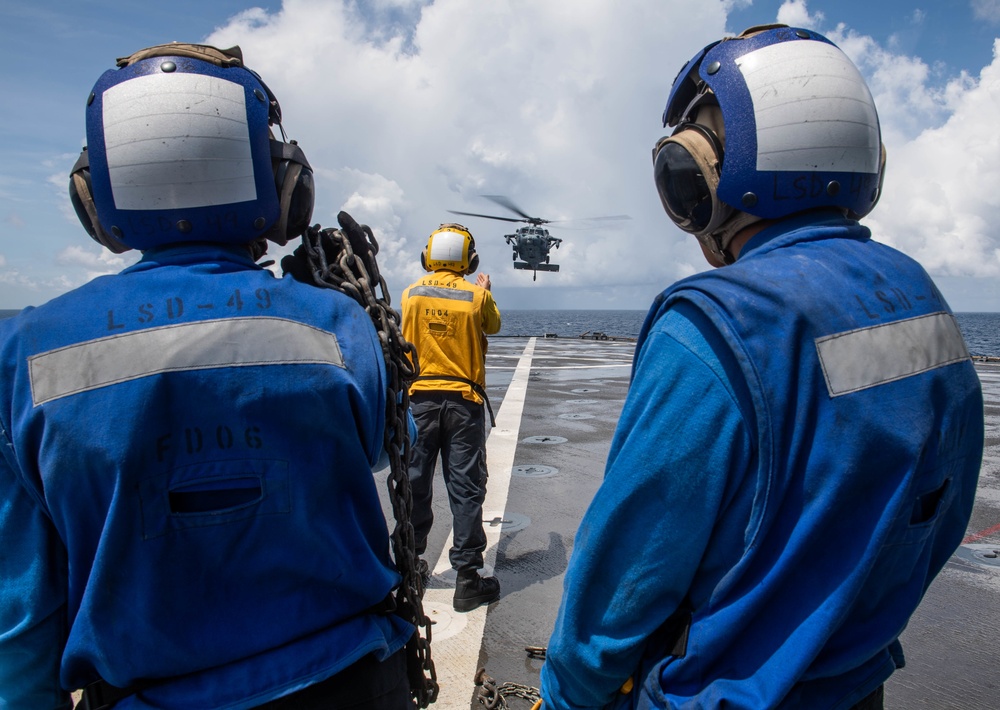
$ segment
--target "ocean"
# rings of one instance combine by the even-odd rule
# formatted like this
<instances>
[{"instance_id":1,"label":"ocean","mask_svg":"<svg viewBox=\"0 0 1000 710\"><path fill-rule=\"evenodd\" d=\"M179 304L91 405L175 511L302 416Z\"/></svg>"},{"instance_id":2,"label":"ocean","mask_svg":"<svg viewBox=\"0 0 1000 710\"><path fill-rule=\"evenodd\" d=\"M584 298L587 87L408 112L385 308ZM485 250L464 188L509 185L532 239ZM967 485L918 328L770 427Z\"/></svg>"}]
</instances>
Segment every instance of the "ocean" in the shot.
<instances>
[{"instance_id":1,"label":"ocean","mask_svg":"<svg viewBox=\"0 0 1000 710\"><path fill-rule=\"evenodd\" d=\"M619 310L522 310L502 312L503 325L499 335L504 336L556 334L560 337L576 337L601 332L611 337L637 337L647 311ZM1000 356L1000 313L957 313L956 317L972 356Z\"/></svg>"},{"instance_id":2,"label":"ocean","mask_svg":"<svg viewBox=\"0 0 1000 710\"><path fill-rule=\"evenodd\" d=\"M575 338L582 336L591 336L595 333L602 333L610 337L633 338L638 336L647 312L642 310L501 310L502 326L498 335L507 337L552 335Z\"/></svg>"},{"instance_id":3,"label":"ocean","mask_svg":"<svg viewBox=\"0 0 1000 710\"><path fill-rule=\"evenodd\" d=\"M503 337L551 335L574 338L602 333L611 338L634 338L638 336L646 314L646 310L504 310L502 314L502 327L499 336ZM957 313L956 317L972 356L985 356L1000 357L1000 313ZM20 311L0 309L0 319L15 315Z\"/></svg>"}]
</instances>

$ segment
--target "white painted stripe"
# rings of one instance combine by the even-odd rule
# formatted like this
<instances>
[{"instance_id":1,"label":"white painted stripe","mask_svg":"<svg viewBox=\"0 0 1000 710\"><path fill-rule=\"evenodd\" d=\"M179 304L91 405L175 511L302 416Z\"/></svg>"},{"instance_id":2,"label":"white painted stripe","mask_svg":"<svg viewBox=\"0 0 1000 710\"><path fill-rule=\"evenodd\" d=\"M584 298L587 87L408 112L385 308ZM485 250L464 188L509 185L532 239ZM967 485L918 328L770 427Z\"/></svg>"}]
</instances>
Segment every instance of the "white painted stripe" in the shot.
<instances>
[{"instance_id":1,"label":"white painted stripe","mask_svg":"<svg viewBox=\"0 0 1000 710\"><path fill-rule=\"evenodd\" d=\"M298 322L274 317L247 317L210 320L142 330L93 340L38 354L28 358L32 397L35 405L74 394L164 372L240 366L288 364L325 364L344 367L344 361L335 334Z\"/></svg>"},{"instance_id":2,"label":"white painted stripe","mask_svg":"<svg viewBox=\"0 0 1000 710\"><path fill-rule=\"evenodd\" d=\"M489 475L484 511L505 510L531 364L536 340L533 336L528 342L521 356L496 418L496 427L491 430L487 444L487 463ZM441 640L433 639L433 656L440 686L439 696L435 708L468 708L472 695L488 608L484 606L464 614L466 624L457 634ZM483 558L486 570L495 568L497 548L502 525L486 527L487 548ZM424 600L436 606L451 607L454 588L426 590ZM450 570L448 551L453 543L450 533L433 571L436 575ZM501 585L501 600L504 591Z\"/></svg>"},{"instance_id":3,"label":"white painted stripe","mask_svg":"<svg viewBox=\"0 0 1000 710\"><path fill-rule=\"evenodd\" d=\"M818 338L815 343L830 395L835 397L901 379L970 358L957 323L952 315L947 313L937 313L931 315L918 317Z\"/></svg>"},{"instance_id":4,"label":"white painted stripe","mask_svg":"<svg viewBox=\"0 0 1000 710\"><path fill-rule=\"evenodd\" d=\"M126 210L153 210L202 207L257 200L256 195L244 89L241 85L219 78L193 73L155 73L126 81L110 88L103 94L103 124L107 158L115 207Z\"/></svg>"}]
</instances>

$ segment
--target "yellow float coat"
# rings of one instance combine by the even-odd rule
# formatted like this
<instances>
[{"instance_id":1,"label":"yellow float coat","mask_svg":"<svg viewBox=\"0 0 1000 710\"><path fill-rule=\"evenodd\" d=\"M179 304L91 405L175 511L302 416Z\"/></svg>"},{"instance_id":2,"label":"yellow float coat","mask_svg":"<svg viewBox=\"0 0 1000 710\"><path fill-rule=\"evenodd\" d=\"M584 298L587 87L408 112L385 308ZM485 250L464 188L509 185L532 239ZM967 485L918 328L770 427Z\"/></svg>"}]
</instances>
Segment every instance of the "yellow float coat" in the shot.
<instances>
[{"instance_id":1,"label":"yellow float coat","mask_svg":"<svg viewBox=\"0 0 1000 710\"><path fill-rule=\"evenodd\" d=\"M446 270L440 270L424 276L404 291L401 302L404 337L416 347L421 377L439 375L468 379L485 388L485 355L487 348L487 335L498 333L501 326L500 312L490 292L465 280L460 274ZM446 380L420 379L411 386L409 394L419 391L459 391L465 398L481 404L482 400L466 383Z\"/></svg>"}]
</instances>

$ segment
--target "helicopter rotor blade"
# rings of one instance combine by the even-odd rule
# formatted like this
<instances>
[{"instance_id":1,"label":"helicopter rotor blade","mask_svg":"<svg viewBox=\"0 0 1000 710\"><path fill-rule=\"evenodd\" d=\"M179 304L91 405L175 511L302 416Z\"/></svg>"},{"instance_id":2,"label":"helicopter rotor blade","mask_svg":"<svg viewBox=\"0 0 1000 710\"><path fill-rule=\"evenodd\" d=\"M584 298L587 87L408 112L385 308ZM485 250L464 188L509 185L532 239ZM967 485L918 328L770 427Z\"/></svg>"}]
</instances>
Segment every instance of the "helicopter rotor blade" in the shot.
<instances>
[{"instance_id":1,"label":"helicopter rotor blade","mask_svg":"<svg viewBox=\"0 0 1000 710\"><path fill-rule=\"evenodd\" d=\"M585 222L594 221L612 221L631 220L630 215L613 215L609 216L603 216L579 218L574 218L563 220L554 220L549 223Z\"/></svg>"},{"instance_id":2,"label":"helicopter rotor blade","mask_svg":"<svg viewBox=\"0 0 1000 710\"><path fill-rule=\"evenodd\" d=\"M464 212L448 210L449 213L458 215L471 216L517 223L523 222L524 220L498 216Z\"/></svg>"},{"instance_id":3,"label":"helicopter rotor blade","mask_svg":"<svg viewBox=\"0 0 1000 710\"><path fill-rule=\"evenodd\" d=\"M563 228L570 224L576 225L577 229L584 228L579 223L594 222L605 222L632 219L627 215L616 215L560 220L549 220L530 216L516 205L507 197L500 195L480 195L520 216L523 219L518 219L487 214L448 210L452 214L490 219L515 223L526 223L536 226L551 224L557 224Z\"/></svg>"},{"instance_id":4,"label":"helicopter rotor blade","mask_svg":"<svg viewBox=\"0 0 1000 710\"><path fill-rule=\"evenodd\" d=\"M576 218L564 220L556 220L550 223L554 228L576 230L587 230L597 228L596 222L606 222L631 220L630 215L612 215L610 216L605 216L581 218Z\"/></svg>"},{"instance_id":5,"label":"helicopter rotor blade","mask_svg":"<svg viewBox=\"0 0 1000 710\"><path fill-rule=\"evenodd\" d=\"M507 197L500 195L483 195L481 196L492 201L521 216L526 221L530 223L539 225L548 223L550 221L539 218L532 217L517 206Z\"/></svg>"}]
</instances>

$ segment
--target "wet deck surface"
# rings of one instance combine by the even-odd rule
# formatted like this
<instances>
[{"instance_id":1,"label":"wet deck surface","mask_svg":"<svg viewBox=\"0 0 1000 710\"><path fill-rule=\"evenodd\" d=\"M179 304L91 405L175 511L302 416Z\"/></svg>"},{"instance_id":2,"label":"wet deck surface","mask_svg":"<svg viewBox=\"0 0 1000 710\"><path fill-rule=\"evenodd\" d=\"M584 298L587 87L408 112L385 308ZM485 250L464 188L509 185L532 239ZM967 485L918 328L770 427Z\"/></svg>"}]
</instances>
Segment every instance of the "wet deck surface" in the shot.
<instances>
[{"instance_id":1,"label":"wet deck surface","mask_svg":"<svg viewBox=\"0 0 1000 710\"><path fill-rule=\"evenodd\" d=\"M487 362L487 388L498 422L487 443L490 478L484 514L489 542L486 558L487 572L494 570L502 585L500 601L465 615L451 610L454 575L448 565L451 519L440 471L435 482L435 522L425 555L435 572L425 598L425 611L434 619L432 652L442 690L435 708L456 709L483 707L474 701L476 669L483 667L495 680L537 687L542 660L528 658L526 646L546 646L560 600L563 578L580 518L599 486L614 429L626 395L634 343L628 342L492 337ZM996 621L1000 588L1000 557L990 556L1000 549L1000 365L977 363L986 399L987 443L976 506L965 543L937 578L902 637L908 665L887 682L886 707L978 710L998 707L1000 632ZM528 701L510 698L511 709L531 707Z\"/></svg>"}]
</instances>

